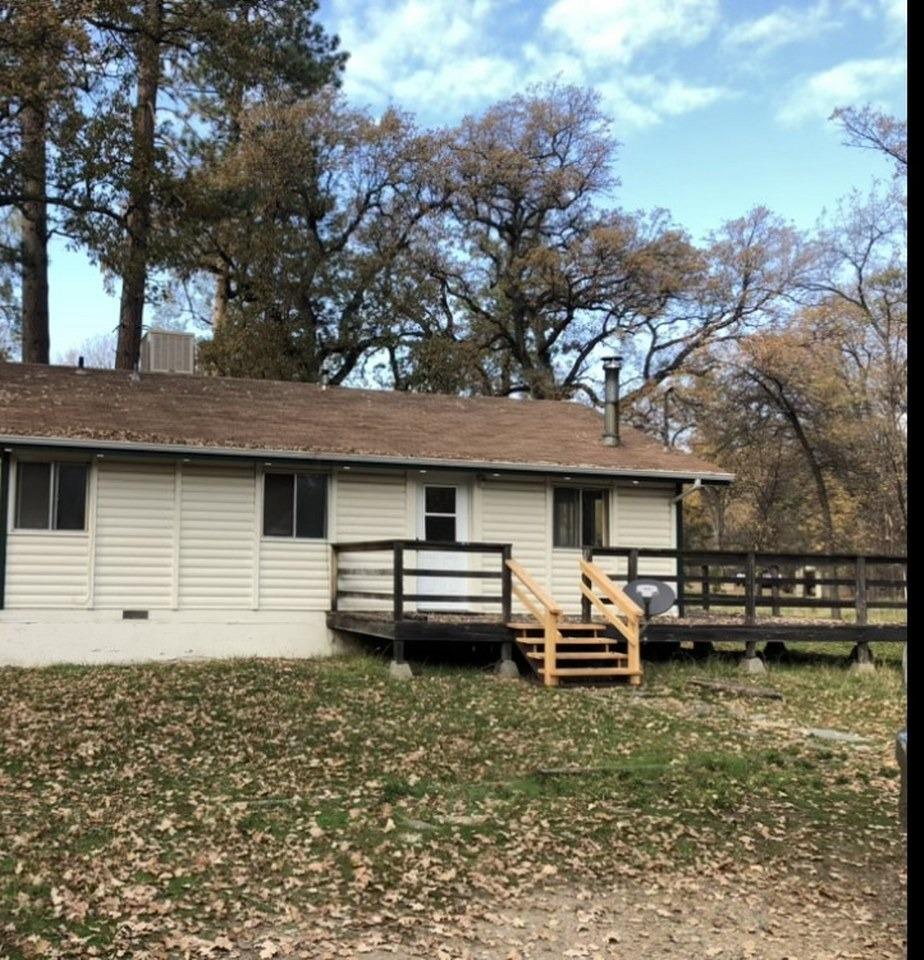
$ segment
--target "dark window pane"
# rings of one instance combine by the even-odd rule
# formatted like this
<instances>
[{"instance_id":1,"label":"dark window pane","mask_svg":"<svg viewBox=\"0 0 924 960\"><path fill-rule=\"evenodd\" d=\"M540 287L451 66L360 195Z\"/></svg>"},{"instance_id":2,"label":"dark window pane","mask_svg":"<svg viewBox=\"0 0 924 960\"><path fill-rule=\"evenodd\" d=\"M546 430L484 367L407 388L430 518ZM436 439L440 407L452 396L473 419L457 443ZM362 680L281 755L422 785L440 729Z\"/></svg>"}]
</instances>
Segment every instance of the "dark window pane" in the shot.
<instances>
[{"instance_id":1,"label":"dark window pane","mask_svg":"<svg viewBox=\"0 0 924 960\"><path fill-rule=\"evenodd\" d=\"M604 546L606 539L606 499L605 492L601 490L583 490L582 495L582 546Z\"/></svg>"},{"instance_id":2,"label":"dark window pane","mask_svg":"<svg viewBox=\"0 0 924 960\"><path fill-rule=\"evenodd\" d=\"M83 464L63 464L57 464L57 487L55 527L60 530L83 530L85 526L85 516L87 469Z\"/></svg>"},{"instance_id":3,"label":"dark window pane","mask_svg":"<svg viewBox=\"0 0 924 960\"><path fill-rule=\"evenodd\" d=\"M267 536L293 536L293 496L294 474L277 474L271 473L264 476L264 506L263 533Z\"/></svg>"},{"instance_id":4,"label":"dark window pane","mask_svg":"<svg viewBox=\"0 0 924 960\"><path fill-rule=\"evenodd\" d=\"M456 489L452 487L437 487L427 486L425 492L425 513L456 514Z\"/></svg>"},{"instance_id":5,"label":"dark window pane","mask_svg":"<svg viewBox=\"0 0 924 960\"><path fill-rule=\"evenodd\" d=\"M299 474L297 478L296 537L324 539L326 532L327 476L322 474Z\"/></svg>"},{"instance_id":6,"label":"dark window pane","mask_svg":"<svg viewBox=\"0 0 924 960\"><path fill-rule=\"evenodd\" d=\"M51 463L20 463L18 469L16 526L20 528L33 529L49 529L49 514Z\"/></svg>"},{"instance_id":7,"label":"dark window pane","mask_svg":"<svg viewBox=\"0 0 924 960\"><path fill-rule=\"evenodd\" d=\"M456 538L456 521L455 517L426 516L425 520L425 539L429 541L448 542L455 542Z\"/></svg>"},{"instance_id":8,"label":"dark window pane","mask_svg":"<svg viewBox=\"0 0 924 960\"><path fill-rule=\"evenodd\" d=\"M557 547L579 547L579 509L580 503L578 490L565 488L555 488L553 492L553 544Z\"/></svg>"}]
</instances>

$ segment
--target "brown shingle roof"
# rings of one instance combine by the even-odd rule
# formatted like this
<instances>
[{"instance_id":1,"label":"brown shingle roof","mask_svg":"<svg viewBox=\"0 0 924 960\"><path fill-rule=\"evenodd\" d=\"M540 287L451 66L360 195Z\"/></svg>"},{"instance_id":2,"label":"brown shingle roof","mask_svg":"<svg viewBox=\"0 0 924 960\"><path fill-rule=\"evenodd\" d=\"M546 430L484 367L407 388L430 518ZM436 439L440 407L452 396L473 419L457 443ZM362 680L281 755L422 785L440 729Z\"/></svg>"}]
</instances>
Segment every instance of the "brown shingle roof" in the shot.
<instances>
[{"instance_id":1,"label":"brown shingle roof","mask_svg":"<svg viewBox=\"0 0 924 960\"><path fill-rule=\"evenodd\" d=\"M722 481L731 477L706 461L678 451L669 451L637 430L622 427L622 445L608 448L601 443L602 416L578 403L477 397L473 398L360 389L324 388L313 384L145 373L133 384L129 372L91 369L79 374L71 367L0 363L0 442L26 437L161 446L179 446L215 452L223 450L299 455L338 460L372 459L392 462L538 468L588 470Z\"/></svg>"}]
</instances>

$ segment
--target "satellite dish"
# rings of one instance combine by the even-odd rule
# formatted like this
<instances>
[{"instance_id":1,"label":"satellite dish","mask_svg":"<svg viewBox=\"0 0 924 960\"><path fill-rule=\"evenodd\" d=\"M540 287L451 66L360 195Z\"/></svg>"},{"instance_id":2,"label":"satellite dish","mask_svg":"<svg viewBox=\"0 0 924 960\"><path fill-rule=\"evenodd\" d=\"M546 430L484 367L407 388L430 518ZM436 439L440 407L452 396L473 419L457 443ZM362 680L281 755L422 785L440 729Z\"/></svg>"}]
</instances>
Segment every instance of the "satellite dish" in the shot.
<instances>
[{"instance_id":1,"label":"satellite dish","mask_svg":"<svg viewBox=\"0 0 924 960\"><path fill-rule=\"evenodd\" d=\"M653 578L639 578L628 583L624 588L624 592L644 610L646 618L664 613L672 607L675 601L675 592L668 584Z\"/></svg>"}]
</instances>

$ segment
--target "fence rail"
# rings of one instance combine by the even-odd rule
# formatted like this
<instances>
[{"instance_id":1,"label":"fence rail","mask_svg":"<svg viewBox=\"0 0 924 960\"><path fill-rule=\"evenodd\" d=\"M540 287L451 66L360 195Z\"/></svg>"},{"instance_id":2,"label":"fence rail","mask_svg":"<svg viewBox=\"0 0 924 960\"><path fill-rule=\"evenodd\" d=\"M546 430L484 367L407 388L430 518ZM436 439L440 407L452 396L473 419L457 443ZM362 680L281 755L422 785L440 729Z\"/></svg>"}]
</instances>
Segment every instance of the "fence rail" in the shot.
<instances>
[{"instance_id":1,"label":"fence rail","mask_svg":"<svg viewBox=\"0 0 924 960\"><path fill-rule=\"evenodd\" d=\"M512 599L511 572L507 564L512 552L511 544L477 542L455 543L408 539L395 539L336 543L332 545L331 582L332 610L337 611L341 600L349 599L373 601L387 601L378 608L389 611L396 622L407 618L406 604L413 603L468 604L496 609L504 623L511 619ZM496 562L496 569L447 569L420 565L420 553L478 555L487 556ZM438 593L407 589L405 581L409 577L419 578L426 577L461 581L460 590ZM350 577L386 579L390 587L382 589L355 588L343 587L342 580ZM471 580L486 581L499 581L499 591L495 593L468 593ZM356 556L370 553L387 554L389 562L382 566L381 556L371 565L362 565ZM416 559L413 565L407 563L409 553ZM463 606L457 612L467 612Z\"/></svg>"},{"instance_id":2,"label":"fence rail","mask_svg":"<svg viewBox=\"0 0 924 960\"><path fill-rule=\"evenodd\" d=\"M624 583L648 575L676 586L678 614L683 618L689 608L698 607L707 611L715 607L744 607L745 623L754 624L758 608L770 608L771 616L780 617L784 607L806 610L828 610L833 618L841 619L843 610L853 609L858 625L868 625L870 610L907 610L907 557L875 554L833 554L684 550L656 548L589 547L584 550L585 559L592 562L607 558L625 559L625 573L609 573L611 580ZM676 560L675 573L650 573L639 570L645 560ZM586 620L590 615L589 604L585 598L583 612Z\"/></svg>"}]
</instances>

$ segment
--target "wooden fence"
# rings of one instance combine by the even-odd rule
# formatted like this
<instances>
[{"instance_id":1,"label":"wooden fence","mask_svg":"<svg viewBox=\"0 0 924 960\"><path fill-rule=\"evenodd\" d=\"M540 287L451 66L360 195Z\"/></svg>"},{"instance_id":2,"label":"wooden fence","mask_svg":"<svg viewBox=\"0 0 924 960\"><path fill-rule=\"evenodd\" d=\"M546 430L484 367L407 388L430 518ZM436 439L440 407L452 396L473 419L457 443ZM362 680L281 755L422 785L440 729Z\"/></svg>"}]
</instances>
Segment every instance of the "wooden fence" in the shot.
<instances>
[{"instance_id":1,"label":"wooden fence","mask_svg":"<svg viewBox=\"0 0 924 960\"><path fill-rule=\"evenodd\" d=\"M374 602L381 609L389 610L395 622L404 620L407 614L406 605L410 603L450 604L462 613L473 607L497 611L500 620L505 623L511 619L512 599L511 572L506 562L511 559L512 549L510 544L477 542L457 543L406 539L387 540L337 543L332 545L331 594L332 610L337 610L341 600L350 599ZM420 552L431 554L455 554L478 555L489 558L479 569L448 569L418 566ZM407 591L407 578L436 578L446 581L460 581L461 590L443 593L423 592L419 589ZM470 581L497 581L498 590L494 593L467 593ZM378 555L377 563L382 564L385 555L384 566L362 565L362 557L370 554ZM343 579L358 578L363 586L351 588L343 587ZM368 584L384 581L390 585L387 589L369 589Z\"/></svg>"},{"instance_id":2,"label":"wooden fence","mask_svg":"<svg viewBox=\"0 0 924 960\"><path fill-rule=\"evenodd\" d=\"M841 619L844 610L853 610L857 625L868 625L870 610L907 610L907 557L861 554L828 554L710 551L609 547L591 547L584 550L586 560L601 562L608 558L624 559L625 572L609 573L612 580L623 583L646 576L667 582L676 589L678 615L684 618L690 609L743 608L746 624L755 624L760 609L769 609L770 617L783 617L784 610L809 611L825 610L835 619ZM675 573L645 572L645 560L670 561L675 561ZM590 618L589 603L584 599L584 619Z\"/></svg>"}]
</instances>

